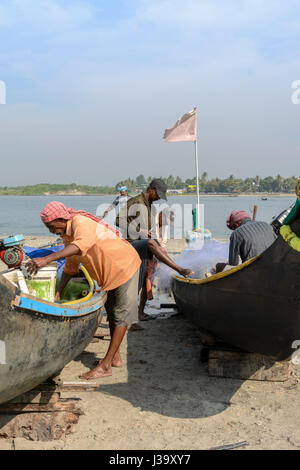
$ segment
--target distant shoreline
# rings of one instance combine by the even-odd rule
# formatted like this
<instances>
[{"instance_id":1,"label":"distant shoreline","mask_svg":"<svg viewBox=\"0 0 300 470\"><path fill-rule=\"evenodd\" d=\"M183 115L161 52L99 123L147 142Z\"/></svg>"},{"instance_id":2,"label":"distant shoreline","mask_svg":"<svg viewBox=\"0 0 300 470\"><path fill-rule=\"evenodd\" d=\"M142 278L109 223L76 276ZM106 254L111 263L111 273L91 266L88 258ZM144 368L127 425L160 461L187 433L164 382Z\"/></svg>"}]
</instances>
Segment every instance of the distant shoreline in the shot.
<instances>
[{"instance_id":1,"label":"distant shoreline","mask_svg":"<svg viewBox=\"0 0 300 470\"><path fill-rule=\"evenodd\" d=\"M227 193L200 193L200 197L221 197L219 196L228 197L244 197L248 196L253 197L267 198L278 197L296 197L295 193L241 193L237 194ZM61 192L57 193L25 194L0 194L0 196L26 197L30 196L30 197L34 196L36 197L49 196L53 197L58 196L80 196L80 197L84 196L89 197L89 196L96 197L103 197L101 196L110 197L114 197L120 193L117 192L113 194L108 194L104 193L102 194L94 193L96 194L86 193L80 193ZM195 197L198 194L194 193L187 193L183 194L167 194L167 197L176 197L191 196ZM135 196L141 193L128 193L132 196Z\"/></svg>"},{"instance_id":2,"label":"distant shoreline","mask_svg":"<svg viewBox=\"0 0 300 470\"><path fill-rule=\"evenodd\" d=\"M279 197L296 197L295 193L240 193L236 195L235 194L227 193L199 193L200 197L209 197L213 196L214 197L218 196L231 197L237 197L241 196L243 197L247 196L264 198ZM190 194L167 194L168 197L177 196L197 196L196 192L192 194L188 193Z\"/></svg>"}]
</instances>

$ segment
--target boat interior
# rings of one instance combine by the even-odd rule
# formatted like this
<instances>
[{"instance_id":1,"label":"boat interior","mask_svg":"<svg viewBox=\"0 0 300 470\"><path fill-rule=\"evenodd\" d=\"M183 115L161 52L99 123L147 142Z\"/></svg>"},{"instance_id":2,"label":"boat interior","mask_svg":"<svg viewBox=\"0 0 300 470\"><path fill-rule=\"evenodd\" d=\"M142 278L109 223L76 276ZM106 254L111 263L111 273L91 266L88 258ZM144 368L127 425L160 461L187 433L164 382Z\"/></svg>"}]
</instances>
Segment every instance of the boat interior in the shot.
<instances>
[{"instance_id":1,"label":"boat interior","mask_svg":"<svg viewBox=\"0 0 300 470\"><path fill-rule=\"evenodd\" d=\"M55 297L56 287L59 281L57 274L57 263L54 262L45 267L40 269L36 275L29 275L23 267L13 269L9 269L1 273L9 283L10 283L25 295L48 302L49 303L57 303L65 305L72 305L88 301L94 295L94 282L90 277L86 269L81 265L81 275L72 279L66 287L61 300L55 302Z\"/></svg>"}]
</instances>

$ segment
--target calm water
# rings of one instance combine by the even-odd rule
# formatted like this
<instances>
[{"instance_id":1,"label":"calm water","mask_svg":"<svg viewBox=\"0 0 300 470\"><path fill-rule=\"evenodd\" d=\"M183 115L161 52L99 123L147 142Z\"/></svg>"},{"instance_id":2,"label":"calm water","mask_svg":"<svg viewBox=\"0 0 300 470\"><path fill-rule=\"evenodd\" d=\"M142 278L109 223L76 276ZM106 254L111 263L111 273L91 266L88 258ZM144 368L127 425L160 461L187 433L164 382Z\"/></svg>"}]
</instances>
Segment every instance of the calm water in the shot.
<instances>
[{"instance_id":1,"label":"calm water","mask_svg":"<svg viewBox=\"0 0 300 470\"><path fill-rule=\"evenodd\" d=\"M52 200L57 200L63 202L66 206L84 210L99 215L103 213L104 209L101 205L111 203L115 196L0 196L0 211L1 215L0 224L0 235L8 235L20 233L25 235L46 236L50 235L48 231L40 221L39 214L45 205ZM257 220L262 220L268 222L275 216L295 202L297 196L287 197L271 197L264 201L258 196L240 196L236 197L222 196L207 196L201 198L201 203L204 204L204 227L210 229L214 238L228 238L231 232L227 228L225 223L228 216L232 210L246 210L252 215L253 205L258 205ZM169 205L178 204L182 206L185 204L196 204L196 197L190 196L173 196L168 198ZM187 206L186 229L192 229L191 207ZM182 223L179 221L175 227L175 235L180 237ZM106 217L107 222L113 223L114 219L112 214Z\"/></svg>"}]
</instances>

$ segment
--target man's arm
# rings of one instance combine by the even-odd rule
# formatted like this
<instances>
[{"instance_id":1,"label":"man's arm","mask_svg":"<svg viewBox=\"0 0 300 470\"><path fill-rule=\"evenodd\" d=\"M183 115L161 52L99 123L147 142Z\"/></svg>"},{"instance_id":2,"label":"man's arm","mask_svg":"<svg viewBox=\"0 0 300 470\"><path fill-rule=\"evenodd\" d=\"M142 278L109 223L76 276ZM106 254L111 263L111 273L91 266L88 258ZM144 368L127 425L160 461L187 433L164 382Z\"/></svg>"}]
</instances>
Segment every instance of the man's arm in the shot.
<instances>
[{"instance_id":1,"label":"man's arm","mask_svg":"<svg viewBox=\"0 0 300 470\"><path fill-rule=\"evenodd\" d=\"M237 232L233 232L230 238L229 255L229 257L228 264L232 266L236 266L239 264L240 246L240 242L239 238L236 233Z\"/></svg>"},{"instance_id":2,"label":"man's arm","mask_svg":"<svg viewBox=\"0 0 300 470\"><path fill-rule=\"evenodd\" d=\"M104 218L107 214L108 213L113 209L118 206L119 202L119 197L117 197L112 203L105 211L101 217L99 218Z\"/></svg>"},{"instance_id":3,"label":"man's arm","mask_svg":"<svg viewBox=\"0 0 300 470\"><path fill-rule=\"evenodd\" d=\"M77 245L70 244L62 250L47 256L40 258L34 258L27 262L26 267L30 274L37 274L38 270L52 262L64 258L76 255L80 255L81 251Z\"/></svg>"},{"instance_id":4,"label":"man's arm","mask_svg":"<svg viewBox=\"0 0 300 470\"><path fill-rule=\"evenodd\" d=\"M102 218L100 219L105 218L105 216L116 206L112 205L108 207L105 211L102 216L99 217Z\"/></svg>"},{"instance_id":5,"label":"man's arm","mask_svg":"<svg viewBox=\"0 0 300 470\"><path fill-rule=\"evenodd\" d=\"M63 271L62 274L57 290L54 301L58 301L61 299L61 295L64 289L70 280L73 276Z\"/></svg>"}]
</instances>

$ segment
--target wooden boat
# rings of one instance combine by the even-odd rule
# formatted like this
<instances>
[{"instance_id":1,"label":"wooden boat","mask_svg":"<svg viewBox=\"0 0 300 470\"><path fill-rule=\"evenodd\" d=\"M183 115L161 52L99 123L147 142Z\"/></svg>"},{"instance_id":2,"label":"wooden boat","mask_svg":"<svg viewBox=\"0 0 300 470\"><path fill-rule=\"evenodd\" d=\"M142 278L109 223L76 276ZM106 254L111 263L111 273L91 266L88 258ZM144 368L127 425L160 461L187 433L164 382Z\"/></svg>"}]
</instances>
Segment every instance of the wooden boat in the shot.
<instances>
[{"instance_id":1,"label":"wooden boat","mask_svg":"<svg viewBox=\"0 0 300 470\"><path fill-rule=\"evenodd\" d=\"M266 251L259 256L227 271L217 274L206 279L187 279L176 276L173 280L172 288L176 303L181 311L197 326L229 344L246 351L271 356L278 361L288 359L300 342L300 206L298 211L291 222L290 227L296 239L295 245L290 244L290 235L283 237L284 231Z\"/></svg>"},{"instance_id":2,"label":"wooden boat","mask_svg":"<svg viewBox=\"0 0 300 470\"><path fill-rule=\"evenodd\" d=\"M59 372L67 363L75 358L84 350L91 340L103 315L104 304L106 297L106 293L94 294L90 292L88 296L76 303L64 304L56 303L38 298L33 295L25 294L4 275L0 273L0 403L6 402L21 394L30 390L43 381Z\"/></svg>"}]
</instances>

